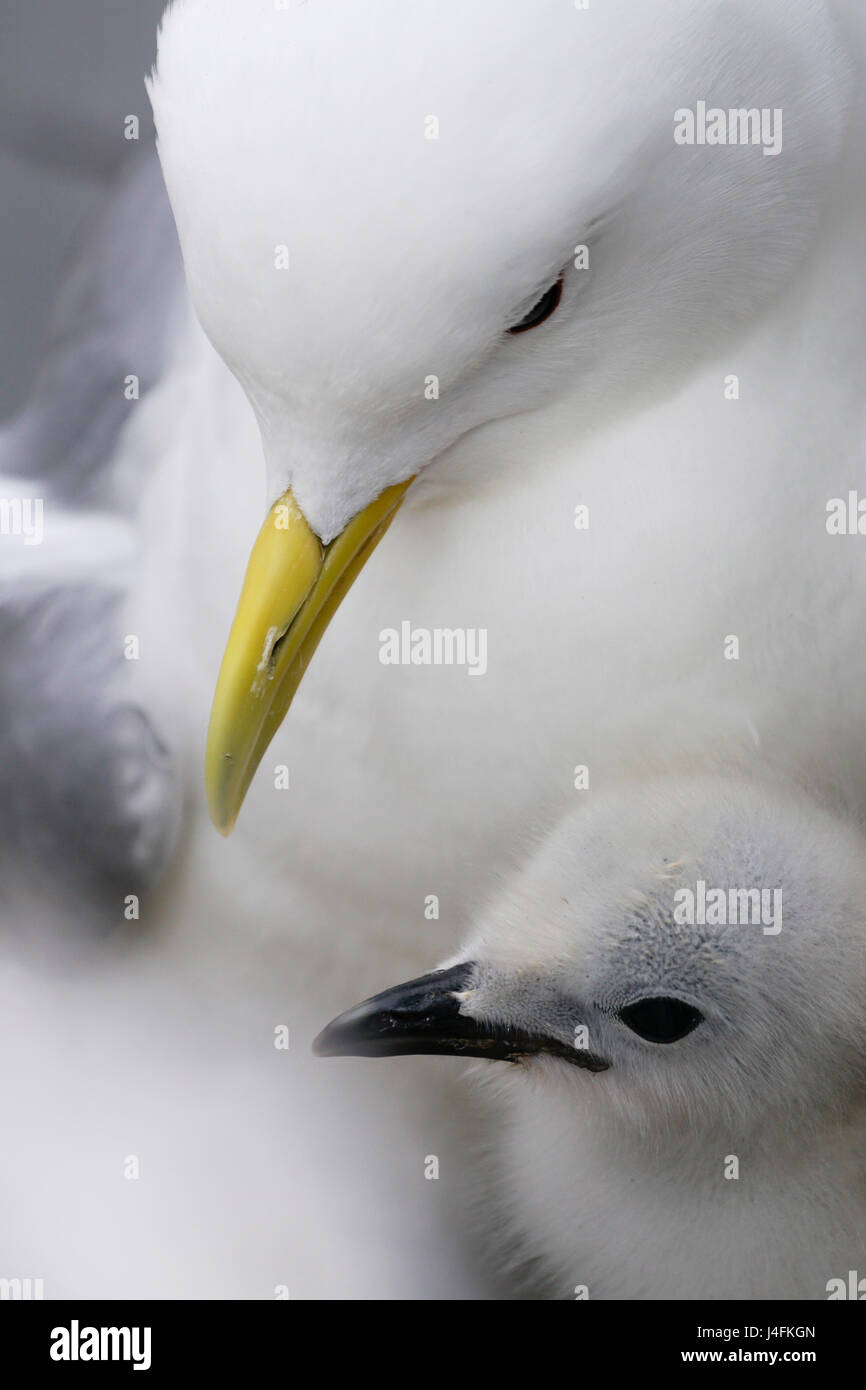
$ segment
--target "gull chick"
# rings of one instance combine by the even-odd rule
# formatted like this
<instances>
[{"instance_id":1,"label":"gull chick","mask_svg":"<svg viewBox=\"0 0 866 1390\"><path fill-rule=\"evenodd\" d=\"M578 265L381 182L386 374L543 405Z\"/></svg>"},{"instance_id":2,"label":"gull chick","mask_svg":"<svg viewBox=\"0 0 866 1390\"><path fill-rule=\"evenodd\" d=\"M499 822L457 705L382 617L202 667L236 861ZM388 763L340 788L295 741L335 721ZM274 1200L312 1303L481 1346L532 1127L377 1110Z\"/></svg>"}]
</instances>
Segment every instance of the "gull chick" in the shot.
<instances>
[{"instance_id":1,"label":"gull chick","mask_svg":"<svg viewBox=\"0 0 866 1390\"><path fill-rule=\"evenodd\" d=\"M662 779L593 800L592 809L565 818L509 886L465 949L437 972L387 992L334 1020L315 1043L320 1055L441 1053L493 1059L498 1065L475 1068L489 1102L490 1144L481 1205L502 1262L523 1267L549 1296L630 1299L821 1299L863 1265L866 1248L866 1005L866 844L859 829L808 793L731 776Z\"/></svg>"}]
</instances>

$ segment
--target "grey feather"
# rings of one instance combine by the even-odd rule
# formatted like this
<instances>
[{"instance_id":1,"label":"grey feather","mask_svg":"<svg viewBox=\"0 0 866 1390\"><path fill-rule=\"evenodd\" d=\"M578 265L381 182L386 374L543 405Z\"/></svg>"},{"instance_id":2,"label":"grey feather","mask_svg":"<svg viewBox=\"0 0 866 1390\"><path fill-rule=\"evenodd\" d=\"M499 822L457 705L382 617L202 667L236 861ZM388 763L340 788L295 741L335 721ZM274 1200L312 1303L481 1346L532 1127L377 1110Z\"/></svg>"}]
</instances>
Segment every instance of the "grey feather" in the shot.
<instances>
[{"instance_id":1,"label":"grey feather","mask_svg":"<svg viewBox=\"0 0 866 1390\"><path fill-rule=\"evenodd\" d=\"M139 376L141 401L159 384L169 364L172 327L184 308L179 247L153 155L137 160L87 232L56 307L49 348L27 407L0 438L0 492L25 489L41 496L53 523L40 550L12 552L21 538L3 536L0 575L0 725L4 729L0 777L0 820L6 884L14 872L113 901L115 920L122 921L122 896L154 882L171 849L179 815L179 783L167 747L133 693L130 663L124 660L122 606L135 575L135 509L147 472L120 480L121 439L131 411L141 404L124 399L124 374Z\"/></svg>"}]
</instances>

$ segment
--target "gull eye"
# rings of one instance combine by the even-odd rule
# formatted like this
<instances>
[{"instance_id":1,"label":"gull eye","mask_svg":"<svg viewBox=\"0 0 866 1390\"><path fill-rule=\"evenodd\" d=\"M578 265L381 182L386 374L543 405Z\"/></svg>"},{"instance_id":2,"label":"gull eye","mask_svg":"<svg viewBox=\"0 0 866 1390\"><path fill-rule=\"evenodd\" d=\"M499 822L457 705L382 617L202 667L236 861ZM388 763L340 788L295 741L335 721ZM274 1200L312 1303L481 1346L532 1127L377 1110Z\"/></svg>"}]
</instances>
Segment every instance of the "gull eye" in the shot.
<instances>
[{"instance_id":1,"label":"gull eye","mask_svg":"<svg viewBox=\"0 0 866 1390\"><path fill-rule=\"evenodd\" d=\"M512 335L523 333L539 325L552 315L560 303L563 287L563 278L561 274L556 281L541 297L534 306L520 322L508 328L507 332Z\"/></svg>"},{"instance_id":2,"label":"gull eye","mask_svg":"<svg viewBox=\"0 0 866 1390\"><path fill-rule=\"evenodd\" d=\"M654 1043L673 1043L694 1030L703 1019L703 1014L679 999L668 997L655 997L640 1000L623 1008L619 1014L620 1019L639 1036Z\"/></svg>"}]
</instances>

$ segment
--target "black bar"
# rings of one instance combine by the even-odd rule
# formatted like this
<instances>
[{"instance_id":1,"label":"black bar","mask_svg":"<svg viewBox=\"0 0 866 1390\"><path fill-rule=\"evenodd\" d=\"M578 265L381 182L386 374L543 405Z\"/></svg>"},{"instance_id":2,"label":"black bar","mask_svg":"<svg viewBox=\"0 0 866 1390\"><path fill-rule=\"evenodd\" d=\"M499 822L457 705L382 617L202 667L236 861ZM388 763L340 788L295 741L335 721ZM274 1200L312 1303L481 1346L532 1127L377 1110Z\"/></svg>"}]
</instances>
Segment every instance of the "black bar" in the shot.
<instances>
[{"instance_id":1,"label":"black bar","mask_svg":"<svg viewBox=\"0 0 866 1390\"><path fill-rule=\"evenodd\" d=\"M0 1368L46 1373L59 1382L71 1376L99 1377L101 1371L152 1381L193 1372L198 1380L272 1370L291 1380L300 1373L308 1383L327 1373L339 1352L351 1366L376 1334L379 1361L387 1360L389 1339L406 1348L406 1314L395 1320L391 1308L351 1310L350 1336L341 1336L346 1312L338 1302L325 1307L311 1325L309 1304L301 1302L22 1302L0 1302ZM638 1303L586 1301L564 1313L554 1306L541 1316L553 1318L551 1328L580 1338L570 1344L577 1379L585 1385L590 1368L614 1382L623 1372L662 1373L675 1366L767 1367L795 1364L826 1374L859 1364L865 1324L859 1310L834 1303ZM485 1365L496 1358L498 1313L483 1314L477 1303L455 1318L472 1345L483 1334ZM501 1348L505 1354L516 1329L509 1313ZM449 1319L441 1350L455 1347L454 1328ZM537 1364L540 1369L549 1359L542 1343ZM107 1359L88 1359L94 1349ZM536 1314L526 1314L533 1328Z\"/></svg>"}]
</instances>

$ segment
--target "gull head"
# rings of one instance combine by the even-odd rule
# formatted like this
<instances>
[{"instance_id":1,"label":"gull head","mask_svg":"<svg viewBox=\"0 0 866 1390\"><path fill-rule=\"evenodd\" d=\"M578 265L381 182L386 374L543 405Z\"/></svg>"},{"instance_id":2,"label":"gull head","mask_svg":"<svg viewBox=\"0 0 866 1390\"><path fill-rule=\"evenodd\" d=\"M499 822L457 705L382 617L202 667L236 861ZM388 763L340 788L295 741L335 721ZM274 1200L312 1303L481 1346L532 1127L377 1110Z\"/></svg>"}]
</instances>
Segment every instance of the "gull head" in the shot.
<instances>
[{"instance_id":1,"label":"gull head","mask_svg":"<svg viewBox=\"0 0 866 1390\"><path fill-rule=\"evenodd\" d=\"M594 797L591 805L564 818L515 875L459 954L429 976L386 992L333 1021L316 1042L319 1053L385 1056L421 1051L497 1059L515 1064L490 1068L507 1092L540 1095L560 1130L597 1124L623 1142L704 1134L720 1127L732 1133L849 1112L863 1103L866 1051L866 843L855 829L803 794L719 776L684 780L668 778Z\"/></svg>"},{"instance_id":2,"label":"gull head","mask_svg":"<svg viewBox=\"0 0 866 1390\"><path fill-rule=\"evenodd\" d=\"M191 297L204 329L247 393L261 430L270 510L233 629L212 723L210 792L213 816L225 830L338 601L389 524L409 483L478 428L514 413L541 412L554 399L573 401L576 432L602 411L626 410L641 392L671 389L687 368L751 317L791 277L813 238L845 119L846 76L821 3L764 3L615 0L585 9L562 0L445 0L362 5L353 0L176 0L163 19L151 94L165 179L176 218ZM676 143L676 112L698 104L781 112L778 147Z\"/></svg>"}]
</instances>

